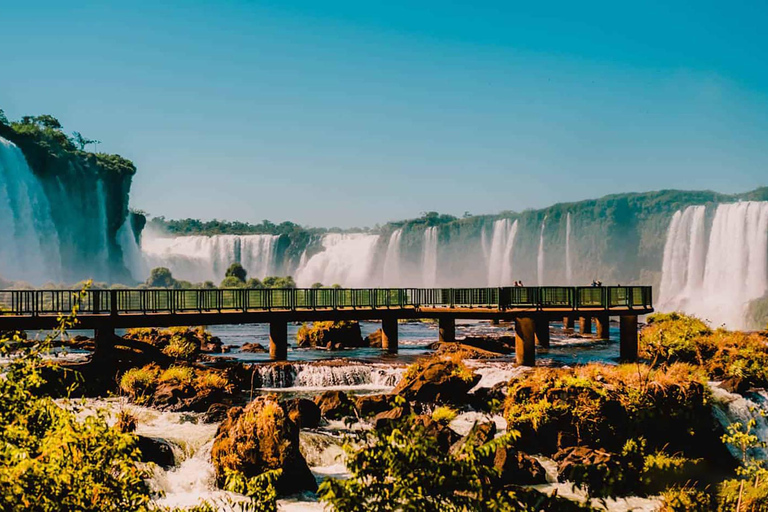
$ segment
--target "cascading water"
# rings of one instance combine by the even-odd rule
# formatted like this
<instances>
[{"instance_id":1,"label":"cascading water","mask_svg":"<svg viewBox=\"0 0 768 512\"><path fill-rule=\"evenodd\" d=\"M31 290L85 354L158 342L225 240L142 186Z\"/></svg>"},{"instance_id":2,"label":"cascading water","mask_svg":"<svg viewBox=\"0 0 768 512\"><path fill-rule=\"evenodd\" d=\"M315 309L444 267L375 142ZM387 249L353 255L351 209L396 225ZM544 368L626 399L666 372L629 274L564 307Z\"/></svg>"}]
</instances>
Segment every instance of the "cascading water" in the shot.
<instances>
[{"instance_id":1,"label":"cascading water","mask_svg":"<svg viewBox=\"0 0 768 512\"><path fill-rule=\"evenodd\" d=\"M704 206L692 206L675 213L669 227L663 258L659 311L679 310L700 316L716 324L724 324L731 328L747 328L745 314L747 305L750 301L764 296L768 290L768 202L741 202L717 206L707 237L706 210Z\"/></svg>"},{"instance_id":2,"label":"cascading water","mask_svg":"<svg viewBox=\"0 0 768 512\"><path fill-rule=\"evenodd\" d=\"M331 233L323 236L322 243L324 250L310 257L296 272L296 281L299 287L308 287L315 283L319 282L327 286L337 284L347 287L364 287L370 284L372 267L378 235L372 235L360 233L345 234Z\"/></svg>"},{"instance_id":3,"label":"cascading water","mask_svg":"<svg viewBox=\"0 0 768 512\"><path fill-rule=\"evenodd\" d=\"M513 258L514 244L518 227L518 221L511 222L509 219L502 219L494 222L492 239L490 248L488 252L488 286L507 286L512 284Z\"/></svg>"},{"instance_id":4,"label":"cascading water","mask_svg":"<svg viewBox=\"0 0 768 512\"><path fill-rule=\"evenodd\" d=\"M429 288L437 285L437 274L438 270L437 263L438 235L438 227L429 227L425 230L424 235L422 261L422 274L424 286Z\"/></svg>"},{"instance_id":5,"label":"cascading water","mask_svg":"<svg viewBox=\"0 0 768 512\"><path fill-rule=\"evenodd\" d=\"M335 365L313 364L267 365L257 365L254 385L261 388L278 389L292 388L311 389L327 389L333 387L339 388L382 389L393 388L404 373L405 368L379 364L358 364L353 363Z\"/></svg>"},{"instance_id":6,"label":"cascading water","mask_svg":"<svg viewBox=\"0 0 768 512\"><path fill-rule=\"evenodd\" d=\"M384 260L383 271L382 284L387 287L396 287L402 285L402 280L400 264L401 252L401 245L402 229L396 229L390 236Z\"/></svg>"},{"instance_id":7,"label":"cascading water","mask_svg":"<svg viewBox=\"0 0 768 512\"><path fill-rule=\"evenodd\" d=\"M540 231L540 236L538 249L537 262L537 277L539 286L544 286L544 270L545 272L544 263L545 263L544 256L544 233L546 222L546 216L542 223Z\"/></svg>"},{"instance_id":8,"label":"cascading water","mask_svg":"<svg viewBox=\"0 0 768 512\"><path fill-rule=\"evenodd\" d=\"M138 281L144 280L148 272L145 263L141 250L136 241L135 233L129 215L126 220L118 231L117 236L117 240L122 252L125 265L132 277Z\"/></svg>"},{"instance_id":9,"label":"cascading water","mask_svg":"<svg viewBox=\"0 0 768 512\"><path fill-rule=\"evenodd\" d=\"M566 284L572 284L573 280L572 272L571 249L571 232L572 228L571 219L571 215L568 211L566 218L566 239L565 256L566 278Z\"/></svg>"},{"instance_id":10,"label":"cascading water","mask_svg":"<svg viewBox=\"0 0 768 512\"><path fill-rule=\"evenodd\" d=\"M8 140L0 137L0 241L0 275L10 278L26 280L37 284L50 280L56 281L62 278L62 271L58 235L51 216L51 206L40 182L33 173L20 149Z\"/></svg>"},{"instance_id":11,"label":"cascading water","mask_svg":"<svg viewBox=\"0 0 768 512\"><path fill-rule=\"evenodd\" d=\"M219 283L224 277L225 271L232 263L240 262L247 271L250 277L263 278L275 271L276 259L277 235L229 235L162 237L146 232L142 238L141 247L145 260L150 268L162 266L170 269L175 277L192 281L210 280Z\"/></svg>"}]
</instances>

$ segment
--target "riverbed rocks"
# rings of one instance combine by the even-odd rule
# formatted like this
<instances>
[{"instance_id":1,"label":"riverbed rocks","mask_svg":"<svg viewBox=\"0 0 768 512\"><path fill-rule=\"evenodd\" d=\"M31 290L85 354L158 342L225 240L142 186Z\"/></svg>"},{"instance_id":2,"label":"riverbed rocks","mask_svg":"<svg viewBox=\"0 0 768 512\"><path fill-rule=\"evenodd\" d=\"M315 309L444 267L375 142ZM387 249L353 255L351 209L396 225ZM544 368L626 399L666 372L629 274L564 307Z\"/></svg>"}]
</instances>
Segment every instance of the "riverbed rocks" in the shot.
<instances>
[{"instance_id":1,"label":"riverbed rocks","mask_svg":"<svg viewBox=\"0 0 768 512\"><path fill-rule=\"evenodd\" d=\"M202 353L223 353L223 344L219 338L214 336L203 327L173 327L168 329L144 328L128 329L124 338L149 344L158 348L165 354L175 359L192 360Z\"/></svg>"},{"instance_id":2,"label":"riverbed rocks","mask_svg":"<svg viewBox=\"0 0 768 512\"><path fill-rule=\"evenodd\" d=\"M365 346L372 348L382 348L383 333L383 329L379 328L364 338Z\"/></svg>"},{"instance_id":3,"label":"riverbed rocks","mask_svg":"<svg viewBox=\"0 0 768 512\"><path fill-rule=\"evenodd\" d=\"M297 333L297 344L299 348L322 348L331 350L347 348L354 348L367 346L362 336L359 323L355 321L315 321L311 325L303 324Z\"/></svg>"},{"instance_id":4,"label":"riverbed rocks","mask_svg":"<svg viewBox=\"0 0 768 512\"><path fill-rule=\"evenodd\" d=\"M508 446L499 446L496 450L493 457L493 466L498 472L498 476L497 485L532 485L543 484L547 482L547 478L546 471L540 463L534 458L527 454Z\"/></svg>"},{"instance_id":5,"label":"riverbed rocks","mask_svg":"<svg viewBox=\"0 0 768 512\"><path fill-rule=\"evenodd\" d=\"M241 352L256 353L265 353L269 351L261 344L253 342L255 343L246 343L239 347Z\"/></svg>"},{"instance_id":6,"label":"riverbed rocks","mask_svg":"<svg viewBox=\"0 0 768 512\"><path fill-rule=\"evenodd\" d=\"M304 398L295 398L285 401L283 405L288 414L289 418L300 428L316 428L320 423L322 415L321 409L314 401Z\"/></svg>"},{"instance_id":7,"label":"riverbed rocks","mask_svg":"<svg viewBox=\"0 0 768 512\"><path fill-rule=\"evenodd\" d=\"M337 420L356 415L355 405L343 391L334 390L330 390L324 392L315 399L315 403L319 408L324 418L331 420Z\"/></svg>"},{"instance_id":8,"label":"riverbed rocks","mask_svg":"<svg viewBox=\"0 0 768 512\"><path fill-rule=\"evenodd\" d=\"M275 487L279 494L284 495L305 491L317 491L317 485L304 457L299 450L299 429L289 417L274 395L264 395L256 398L244 408L236 407L230 409L227 417L218 429L212 448L211 458L215 469L217 484L222 488L226 479L226 470L237 471L247 478L259 475L267 471L280 469L282 472L276 482Z\"/></svg>"},{"instance_id":9,"label":"riverbed rocks","mask_svg":"<svg viewBox=\"0 0 768 512\"><path fill-rule=\"evenodd\" d=\"M164 468L169 468L175 465L175 459L172 447L169 442L162 439L154 438L138 435L137 438L137 447L140 452L142 461L154 463Z\"/></svg>"},{"instance_id":10,"label":"riverbed rocks","mask_svg":"<svg viewBox=\"0 0 768 512\"><path fill-rule=\"evenodd\" d=\"M388 411L397 406L397 396L390 394L377 394L373 395L364 395L355 398L355 406L362 418L366 418L384 412Z\"/></svg>"},{"instance_id":11,"label":"riverbed rocks","mask_svg":"<svg viewBox=\"0 0 768 512\"><path fill-rule=\"evenodd\" d=\"M436 403L448 403L459 404L466 403L468 399L468 393L479 381L481 377L473 372L463 364L460 359L452 359L438 356L420 361L410 366L401 380L392 392L410 401Z\"/></svg>"}]
</instances>

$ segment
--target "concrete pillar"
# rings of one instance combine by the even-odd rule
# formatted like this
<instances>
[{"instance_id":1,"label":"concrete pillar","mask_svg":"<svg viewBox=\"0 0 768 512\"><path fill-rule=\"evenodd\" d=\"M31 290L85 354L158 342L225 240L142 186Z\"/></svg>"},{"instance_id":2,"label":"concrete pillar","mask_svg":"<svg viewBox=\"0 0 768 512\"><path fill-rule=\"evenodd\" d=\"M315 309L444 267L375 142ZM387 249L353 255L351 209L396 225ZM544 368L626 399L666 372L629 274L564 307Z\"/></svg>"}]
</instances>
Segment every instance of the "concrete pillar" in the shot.
<instances>
[{"instance_id":1,"label":"concrete pillar","mask_svg":"<svg viewBox=\"0 0 768 512\"><path fill-rule=\"evenodd\" d=\"M572 330L574 327L574 318L571 316L564 316L563 321L563 328L567 330Z\"/></svg>"},{"instance_id":2,"label":"concrete pillar","mask_svg":"<svg viewBox=\"0 0 768 512\"><path fill-rule=\"evenodd\" d=\"M610 336L609 337L610 320L608 315L595 315L596 333L596 337L601 340L608 340Z\"/></svg>"},{"instance_id":3,"label":"concrete pillar","mask_svg":"<svg viewBox=\"0 0 768 512\"><path fill-rule=\"evenodd\" d=\"M535 320L531 317L516 317L515 322L516 350L516 361L519 365L528 366L535 366Z\"/></svg>"},{"instance_id":4,"label":"concrete pillar","mask_svg":"<svg viewBox=\"0 0 768 512\"><path fill-rule=\"evenodd\" d=\"M579 326L581 334L592 334L592 316L579 316Z\"/></svg>"},{"instance_id":5,"label":"concrete pillar","mask_svg":"<svg viewBox=\"0 0 768 512\"><path fill-rule=\"evenodd\" d=\"M94 330L95 352L97 354L108 352L114 345L116 336L114 327L103 327Z\"/></svg>"},{"instance_id":6,"label":"concrete pillar","mask_svg":"<svg viewBox=\"0 0 768 512\"><path fill-rule=\"evenodd\" d=\"M498 318L494 318L492 319L491 320L491 325L496 326L500 325L500 319Z\"/></svg>"},{"instance_id":7,"label":"concrete pillar","mask_svg":"<svg viewBox=\"0 0 768 512\"><path fill-rule=\"evenodd\" d=\"M620 359L624 362L635 362L638 357L638 319L636 315L625 315L620 317Z\"/></svg>"},{"instance_id":8,"label":"concrete pillar","mask_svg":"<svg viewBox=\"0 0 768 512\"><path fill-rule=\"evenodd\" d=\"M537 318L535 321L535 333L536 341L537 345L544 348L548 348L550 345L550 338L549 321L544 318Z\"/></svg>"},{"instance_id":9,"label":"concrete pillar","mask_svg":"<svg viewBox=\"0 0 768 512\"><path fill-rule=\"evenodd\" d=\"M455 329L455 317L439 317L439 342L456 342Z\"/></svg>"},{"instance_id":10,"label":"concrete pillar","mask_svg":"<svg viewBox=\"0 0 768 512\"><path fill-rule=\"evenodd\" d=\"M270 359L274 361L283 361L287 360L287 353L288 343L287 328L288 326L286 321L274 321L270 323L270 344L269 342Z\"/></svg>"},{"instance_id":11,"label":"concrete pillar","mask_svg":"<svg viewBox=\"0 0 768 512\"><path fill-rule=\"evenodd\" d=\"M398 323L397 318L392 317L382 319L382 340L381 344L382 348L391 354L396 354L398 351Z\"/></svg>"}]
</instances>

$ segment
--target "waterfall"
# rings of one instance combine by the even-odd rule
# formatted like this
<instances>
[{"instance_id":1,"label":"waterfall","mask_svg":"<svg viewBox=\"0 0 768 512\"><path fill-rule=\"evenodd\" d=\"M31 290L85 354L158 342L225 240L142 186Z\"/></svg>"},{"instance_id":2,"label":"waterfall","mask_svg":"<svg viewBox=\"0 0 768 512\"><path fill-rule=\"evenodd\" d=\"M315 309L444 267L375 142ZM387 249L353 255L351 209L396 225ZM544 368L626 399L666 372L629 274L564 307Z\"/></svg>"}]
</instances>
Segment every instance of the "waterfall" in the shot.
<instances>
[{"instance_id":1,"label":"waterfall","mask_svg":"<svg viewBox=\"0 0 768 512\"><path fill-rule=\"evenodd\" d=\"M333 387L369 389L380 389L393 388L404 373L405 368L379 364L352 364L335 365L317 364L298 364L260 365L256 367L256 383L260 388L281 389L289 388L318 389L327 389Z\"/></svg>"},{"instance_id":2,"label":"waterfall","mask_svg":"<svg viewBox=\"0 0 768 512\"><path fill-rule=\"evenodd\" d=\"M322 242L323 250L307 259L305 263L296 272L296 282L301 287L308 287L317 282L321 283L327 286L338 284L347 287L366 287L370 282L372 264L378 236L360 233L341 234L331 233L323 236Z\"/></svg>"},{"instance_id":3,"label":"waterfall","mask_svg":"<svg viewBox=\"0 0 768 512\"><path fill-rule=\"evenodd\" d=\"M755 426L752 433L758 437L759 442L768 444L768 423L764 414L768 411L768 394L764 389L748 393L744 396L735 393L731 393L715 385L709 385L712 391L714 406L714 415L725 430L732 423L739 422L746 426L750 420L755 419ZM768 447L756 447L750 450L750 456L763 460L768 459ZM737 459L741 459L741 453L737 447L728 446L731 453Z\"/></svg>"},{"instance_id":4,"label":"waterfall","mask_svg":"<svg viewBox=\"0 0 768 512\"><path fill-rule=\"evenodd\" d=\"M402 285L402 281L400 265L401 251L401 243L402 229L398 229L393 231L390 237L387 248L384 261L382 284L387 287L396 287Z\"/></svg>"},{"instance_id":5,"label":"waterfall","mask_svg":"<svg viewBox=\"0 0 768 512\"><path fill-rule=\"evenodd\" d=\"M565 255L566 277L566 284L571 285L573 282L572 270L571 251L571 232L572 228L571 221L571 215L568 211L566 218L566 240Z\"/></svg>"},{"instance_id":6,"label":"waterfall","mask_svg":"<svg viewBox=\"0 0 768 512\"><path fill-rule=\"evenodd\" d=\"M20 149L8 140L0 137L0 241L0 276L12 279L22 279L38 284L48 280L58 281L62 276L62 270L58 236L51 214L51 206L40 182L33 173Z\"/></svg>"},{"instance_id":7,"label":"waterfall","mask_svg":"<svg viewBox=\"0 0 768 512\"><path fill-rule=\"evenodd\" d=\"M437 274L438 270L437 265L438 228L439 227L428 227L424 233L422 264L422 273L424 286L428 288L435 287L437 283Z\"/></svg>"},{"instance_id":8,"label":"waterfall","mask_svg":"<svg viewBox=\"0 0 768 512\"><path fill-rule=\"evenodd\" d=\"M162 237L146 232L142 238L141 248L147 264L151 268L162 266L169 268L176 278L197 282L210 280L218 283L223 279L227 268L234 262L240 262L248 273L249 277L263 278L274 272L278 235L223 235L201 236Z\"/></svg>"},{"instance_id":9,"label":"waterfall","mask_svg":"<svg viewBox=\"0 0 768 512\"><path fill-rule=\"evenodd\" d=\"M117 234L117 242L121 249L125 265L131 275L135 280L140 281L144 280L148 273L142 253L140 248L136 241L136 236L131 221L131 217L129 214Z\"/></svg>"},{"instance_id":10,"label":"waterfall","mask_svg":"<svg viewBox=\"0 0 768 512\"><path fill-rule=\"evenodd\" d=\"M740 202L717 205L707 239L706 210L704 206L692 206L674 214L668 230L663 258L659 310L666 311L679 310L700 316L718 325L724 324L733 329L746 328L745 308L750 301L761 297L768 292L768 202Z\"/></svg>"},{"instance_id":11,"label":"waterfall","mask_svg":"<svg viewBox=\"0 0 768 512\"><path fill-rule=\"evenodd\" d=\"M509 219L502 219L494 222L493 231L490 249L488 251L488 286L506 286L512 284L513 258L514 244L518 226L518 221L511 222Z\"/></svg>"},{"instance_id":12,"label":"waterfall","mask_svg":"<svg viewBox=\"0 0 768 512\"><path fill-rule=\"evenodd\" d=\"M546 215L541 226L540 232L540 236L538 249L537 262L537 277L539 286L544 286L544 262L545 264L544 255L544 233L546 221Z\"/></svg>"}]
</instances>

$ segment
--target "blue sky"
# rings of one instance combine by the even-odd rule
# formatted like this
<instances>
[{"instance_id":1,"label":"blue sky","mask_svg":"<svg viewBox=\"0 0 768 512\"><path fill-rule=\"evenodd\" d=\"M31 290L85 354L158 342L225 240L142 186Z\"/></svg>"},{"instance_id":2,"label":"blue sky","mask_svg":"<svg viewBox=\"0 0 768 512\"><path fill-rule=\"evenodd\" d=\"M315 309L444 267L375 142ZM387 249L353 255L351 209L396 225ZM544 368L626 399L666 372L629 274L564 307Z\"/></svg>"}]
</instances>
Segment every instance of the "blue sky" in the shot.
<instances>
[{"instance_id":1,"label":"blue sky","mask_svg":"<svg viewBox=\"0 0 768 512\"><path fill-rule=\"evenodd\" d=\"M361 226L417 216L423 211L490 213L536 207L619 192L680 188L737 192L768 184L768 40L766 3L576 2L419 2L141 2L23 2L0 0L0 105L10 118L47 112L58 117L66 128L103 141L99 149L131 158L138 166L130 203L157 216L286 221L317 226Z\"/></svg>"}]
</instances>

